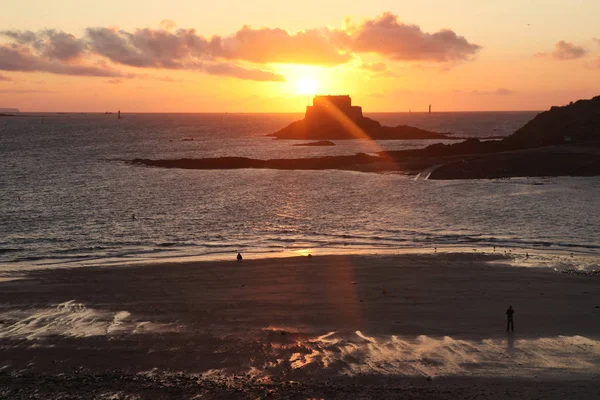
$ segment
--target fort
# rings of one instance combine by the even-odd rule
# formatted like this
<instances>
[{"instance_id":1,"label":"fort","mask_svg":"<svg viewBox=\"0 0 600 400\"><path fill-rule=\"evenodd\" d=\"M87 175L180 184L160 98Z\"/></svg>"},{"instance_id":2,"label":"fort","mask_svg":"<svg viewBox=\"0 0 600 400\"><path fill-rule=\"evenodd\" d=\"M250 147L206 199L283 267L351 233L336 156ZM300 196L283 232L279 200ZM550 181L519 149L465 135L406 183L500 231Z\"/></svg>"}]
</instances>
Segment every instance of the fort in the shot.
<instances>
[{"instance_id":1,"label":"fort","mask_svg":"<svg viewBox=\"0 0 600 400\"><path fill-rule=\"evenodd\" d=\"M358 106L352 106L352 101L350 95L328 95L326 96L315 96L313 99L313 105L306 108L305 118L309 124L321 123L333 120L341 113L346 116L351 120L356 122L363 118L362 107Z\"/></svg>"}]
</instances>

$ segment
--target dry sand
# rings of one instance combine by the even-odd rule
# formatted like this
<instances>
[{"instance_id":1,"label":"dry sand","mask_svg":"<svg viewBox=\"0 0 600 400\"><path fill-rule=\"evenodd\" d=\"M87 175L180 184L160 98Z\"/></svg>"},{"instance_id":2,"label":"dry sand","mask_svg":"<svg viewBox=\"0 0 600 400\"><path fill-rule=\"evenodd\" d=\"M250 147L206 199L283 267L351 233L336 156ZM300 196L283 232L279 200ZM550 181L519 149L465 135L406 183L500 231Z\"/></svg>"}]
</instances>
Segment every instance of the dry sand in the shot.
<instances>
[{"instance_id":1,"label":"dry sand","mask_svg":"<svg viewBox=\"0 0 600 400\"><path fill-rule=\"evenodd\" d=\"M509 265L510 259L500 255L458 254L409 254L393 256L334 256L135 266L65 269L28 272L24 279L0 282L0 398L299 398L593 398L600 397L600 275L563 274L548 268L520 268ZM505 334L505 311L510 303L515 309L516 334Z\"/></svg>"}]
</instances>

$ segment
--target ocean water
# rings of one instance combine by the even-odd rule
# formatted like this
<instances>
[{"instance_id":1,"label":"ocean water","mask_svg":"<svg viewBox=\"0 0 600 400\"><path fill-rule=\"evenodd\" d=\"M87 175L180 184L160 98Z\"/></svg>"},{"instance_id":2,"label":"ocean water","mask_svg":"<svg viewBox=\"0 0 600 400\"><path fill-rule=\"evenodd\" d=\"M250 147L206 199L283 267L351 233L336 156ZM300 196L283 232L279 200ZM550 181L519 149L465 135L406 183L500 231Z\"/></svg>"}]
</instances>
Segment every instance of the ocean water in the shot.
<instances>
[{"instance_id":1,"label":"ocean water","mask_svg":"<svg viewBox=\"0 0 600 400\"><path fill-rule=\"evenodd\" d=\"M230 258L240 251L248 257L309 252L316 254L331 252L380 251L451 246L500 246L597 254L600 248L600 178L558 178L475 181L415 181L411 176L340 171L217 170L203 171L149 168L125 164L124 160L136 158L163 158L241 156L260 158L292 158L423 147L436 141L337 141L336 147L294 147L290 141L278 141L264 136L299 118L301 114L128 114L120 121L113 115L89 114L31 114L24 117L0 118L0 269L174 259L180 257ZM386 125L405 124L472 137L508 135L532 118L536 113L493 113L369 114Z\"/></svg>"}]
</instances>

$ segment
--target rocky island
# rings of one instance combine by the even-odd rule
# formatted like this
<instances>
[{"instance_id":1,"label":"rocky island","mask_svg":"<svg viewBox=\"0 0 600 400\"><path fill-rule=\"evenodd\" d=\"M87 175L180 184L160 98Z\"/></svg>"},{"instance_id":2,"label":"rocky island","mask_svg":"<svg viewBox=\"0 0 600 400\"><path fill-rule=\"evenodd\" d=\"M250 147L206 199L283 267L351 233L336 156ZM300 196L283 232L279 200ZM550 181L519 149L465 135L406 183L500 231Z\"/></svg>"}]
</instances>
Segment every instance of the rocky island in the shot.
<instances>
[{"instance_id":1,"label":"rocky island","mask_svg":"<svg viewBox=\"0 0 600 400\"><path fill-rule=\"evenodd\" d=\"M307 143L294 144L293 146L301 147L308 146L334 146L336 145L334 142L326 140L322 140L322 141L311 142Z\"/></svg>"},{"instance_id":2,"label":"rocky island","mask_svg":"<svg viewBox=\"0 0 600 400\"><path fill-rule=\"evenodd\" d=\"M469 139L462 142L450 144L434 144L422 149L380 152L376 155L358 154L350 156L331 156L307 158L262 160L238 157L157 160L137 159L128 161L133 164L165 168L210 169L261 168L275 169L314 170L334 169L373 172L395 171L410 174L425 174L430 179L487 179L517 177L568 176L600 176L600 95L590 100L583 100L561 107L554 107L540 114L514 133L502 140L487 140Z\"/></svg>"},{"instance_id":3,"label":"rocky island","mask_svg":"<svg viewBox=\"0 0 600 400\"><path fill-rule=\"evenodd\" d=\"M383 126L377 121L363 116L361 106L352 106L352 101L349 95L342 95L338 96L314 96L313 105L306 108L305 118L294 122L282 129L272 134L266 135L280 139L311 140L333 140L356 139L387 140L443 139L460 139L449 135L404 125L400 125L395 127Z\"/></svg>"}]
</instances>

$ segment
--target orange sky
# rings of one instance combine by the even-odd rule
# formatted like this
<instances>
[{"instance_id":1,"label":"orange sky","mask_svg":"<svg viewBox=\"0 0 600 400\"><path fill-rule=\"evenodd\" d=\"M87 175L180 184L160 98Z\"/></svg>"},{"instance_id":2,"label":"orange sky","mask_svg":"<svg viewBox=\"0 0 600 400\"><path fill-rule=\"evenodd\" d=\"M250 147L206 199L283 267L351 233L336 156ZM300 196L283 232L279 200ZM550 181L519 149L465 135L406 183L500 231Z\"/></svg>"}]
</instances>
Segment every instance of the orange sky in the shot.
<instances>
[{"instance_id":1,"label":"orange sky","mask_svg":"<svg viewBox=\"0 0 600 400\"><path fill-rule=\"evenodd\" d=\"M102 111L119 109L135 112L302 112L311 91L322 94L348 94L366 111L425 111L431 102L436 111L487 110L539 110L600 94L600 30L595 19L600 13L599 1L509 0L498 3L466 0L415 2L376 0L354 4L344 1L305 1L297 6L270 0L247 2L223 0L212 6L189 0L172 0L167 4L159 0L103 1L62 0L50 7L47 0L26 0L5 5L0 16L0 107L17 107L25 111Z\"/></svg>"}]
</instances>

